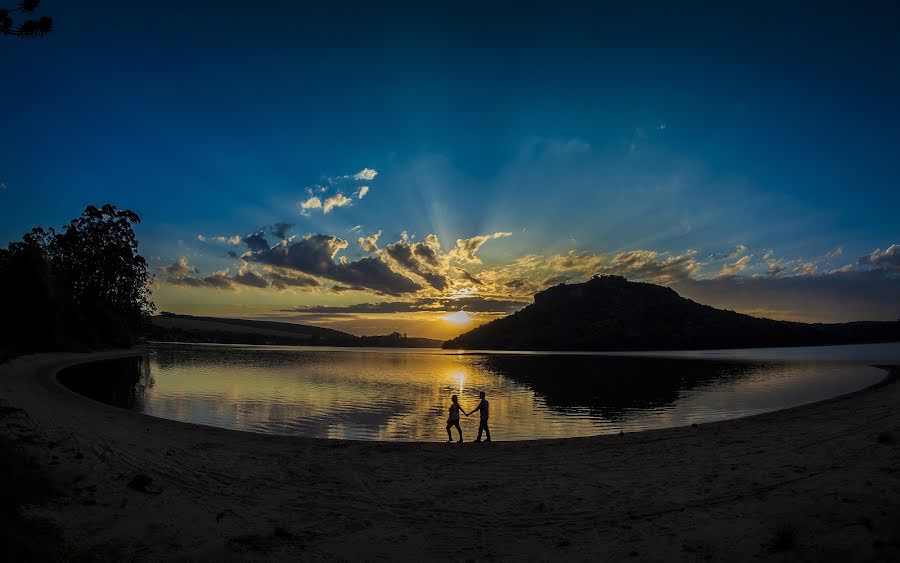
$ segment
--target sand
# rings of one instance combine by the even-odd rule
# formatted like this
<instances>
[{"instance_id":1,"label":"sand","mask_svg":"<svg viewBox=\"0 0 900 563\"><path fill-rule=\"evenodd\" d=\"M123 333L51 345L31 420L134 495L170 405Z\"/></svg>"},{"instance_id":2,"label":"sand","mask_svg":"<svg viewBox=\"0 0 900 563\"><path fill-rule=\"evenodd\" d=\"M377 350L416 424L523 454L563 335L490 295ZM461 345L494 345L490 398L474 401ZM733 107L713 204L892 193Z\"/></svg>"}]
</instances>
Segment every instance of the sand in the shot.
<instances>
[{"instance_id":1,"label":"sand","mask_svg":"<svg viewBox=\"0 0 900 563\"><path fill-rule=\"evenodd\" d=\"M41 465L49 468L63 495L45 506L29 507L31 513L58 521L69 539L103 557L145 560L401 560L446 559L723 561L776 560L900 560L900 442L900 386L892 380L867 390L811 405L733 421L616 436L557 440L464 445L354 442L259 435L164 420L121 410L74 394L57 383L54 373L69 364L130 353L109 352L89 355L49 354L20 358L0 366L0 398L6 408L0 430L16 438ZM153 479L142 491L127 486L140 473Z\"/></svg>"}]
</instances>

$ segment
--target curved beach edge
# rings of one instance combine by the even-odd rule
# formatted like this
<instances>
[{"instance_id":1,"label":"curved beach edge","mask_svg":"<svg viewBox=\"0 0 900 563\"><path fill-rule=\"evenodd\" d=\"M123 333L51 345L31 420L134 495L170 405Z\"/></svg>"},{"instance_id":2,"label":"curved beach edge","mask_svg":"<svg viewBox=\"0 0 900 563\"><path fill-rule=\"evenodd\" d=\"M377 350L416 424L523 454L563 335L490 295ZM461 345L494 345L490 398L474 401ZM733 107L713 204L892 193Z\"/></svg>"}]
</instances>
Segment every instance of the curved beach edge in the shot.
<instances>
[{"instance_id":1,"label":"curved beach edge","mask_svg":"<svg viewBox=\"0 0 900 563\"><path fill-rule=\"evenodd\" d=\"M55 519L72 539L106 557L224 559L512 558L529 560L639 557L660 560L704 558L746 560L775 556L856 560L900 557L900 482L898 474L900 428L898 371L889 365L890 376L866 389L815 403L739 419L623 435L463 445L347 441L254 434L156 418L99 403L64 388L55 377L60 370L79 363L142 355L137 349L84 354L43 354L18 358L0 366L0 396L4 409L0 427L51 472L64 494L47 507L34 507L33 513Z\"/></svg>"}]
</instances>

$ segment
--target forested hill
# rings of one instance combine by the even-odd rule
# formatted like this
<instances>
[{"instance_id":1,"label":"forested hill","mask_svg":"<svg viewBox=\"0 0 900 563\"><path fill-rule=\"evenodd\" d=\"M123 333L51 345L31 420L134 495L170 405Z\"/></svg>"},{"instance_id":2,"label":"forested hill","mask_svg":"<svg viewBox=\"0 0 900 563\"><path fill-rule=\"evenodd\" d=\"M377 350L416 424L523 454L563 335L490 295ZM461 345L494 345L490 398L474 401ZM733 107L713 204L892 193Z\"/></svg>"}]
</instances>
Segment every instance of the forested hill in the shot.
<instances>
[{"instance_id":1,"label":"forested hill","mask_svg":"<svg viewBox=\"0 0 900 563\"><path fill-rule=\"evenodd\" d=\"M425 338L411 338L398 333L378 336L358 336L327 328L273 321L261 321L229 318L203 317L163 313L151 318L151 322L144 332L144 337L150 340L164 342L181 342L249 344L290 345L372 347L439 347L442 341Z\"/></svg>"},{"instance_id":2,"label":"forested hill","mask_svg":"<svg viewBox=\"0 0 900 563\"><path fill-rule=\"evenodd\" d=\"M601 276L579 284L561 284L537 293L532 304L509 316L478 327L444 343L443 348L526 350L581 350L596 351L702 349L821 345L900 341L900 322L856 322L837 324L815 324L770 320L706 306L680 296L672 289L652 284L631 282L620 276Z\"/></svg>"}]
</instances>

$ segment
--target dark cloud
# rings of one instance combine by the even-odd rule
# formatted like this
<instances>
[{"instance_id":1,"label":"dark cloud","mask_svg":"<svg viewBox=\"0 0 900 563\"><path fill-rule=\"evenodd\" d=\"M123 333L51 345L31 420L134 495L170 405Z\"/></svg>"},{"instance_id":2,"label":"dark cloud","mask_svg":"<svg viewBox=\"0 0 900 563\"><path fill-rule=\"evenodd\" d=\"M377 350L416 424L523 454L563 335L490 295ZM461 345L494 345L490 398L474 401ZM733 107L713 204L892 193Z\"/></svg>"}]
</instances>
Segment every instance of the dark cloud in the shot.
<instances>
[{"instance_id":1,"label":"dark cloud","mask_svg":"<svg viewBox=\"0 0 900 563\"><path fill-rule=\"evenodd\" d=\"M159 267L157 272L171 276L176 277L200 273L197 268L190 266L186 257L181 257L171 264Z\"/></svg>"},{"instance_id":2,"label":"dark cloud","mask_svg":"<svg viewBox=\"0 0 900 563\"><path fill-rule=\"evenodd\" d=\"M430 311L435 312L451 312L460 311L490 313L513 313L530 303L522 301L493 299L478 297L467 297L458 299L442 298L422 298L410 301L389 301L374 303L366 303L343 306L332 306L322 305L302 306L281 311L286 312L310 314L358 314L362 313L375 314L401 313Z\"/></svg>"},{"instance_id":3,"label":"dark cloud","mask_svg":"<svg viewBox=\"0 0 900 563\"><path fill-rule=\"evenodd\" d=\"M334 258L337 252L347 247L347 241L330 235L319 234L310 236L295 242L284 242L271 248L252 254L251 260L277 267L293 270L348 285L360 287L388 295L398 295L418 291L422 287L410 279L393 271L382 261L373 257L364 257L356 261L340 260L335 262Z\"/></svg>"},{"instance_id":4,"label":"dark cloud","mask_svg":"<svg viewBox=\"0 0 900 563\"><path fill-rule=\"evenodd\" d=\"M236 259L240 256L234 250L230 250L226 253L228 257L235 259Z\"/></svg>"},{"instance_id":5,"label":"dark cloud","mask_svg":"<svg viewBox=\"0 0 900 563\"><path fill-rule=\"evenodd\" d=\"M172 285L194 287L202 287L223 290L231 290L235 289L235 283L227 274L221 273L217 273L209 276L201 277L186 276L176 277L168 277L167 282Z\"/></svg>"},{"instance_id":6,"label":"dark cloud","mask_svg":"<svg viewBox=\"0 0 900 563\"><path fill-rule=\"evenodd\" d=\"M730 259L738 256L744 254L748 250L747 246L743 245L739 245L734 249L727 252L717 252L710 255L710 259L715 260Z\"/></svg>"},{"instance_id":7,"label":"dark cloud","mask_svg":"<svg viewBox=\"0 0 900 563\"><path fill-rule=\"evenodd\" d=\"M246 270L233 276L232 279L237 284L260 288L268 287L269 283L262 275L250 270Z\"/></svg>"},{"instance_id":8,"label":"dark cloud","mask_svg":"<svg viewBox=\"0 0 900 563\"><path fill-rule=\"evenodd\" d=\"M874 250L871 254L859 259L859 263L877 268L881 268L900 271L900 244L893 244L883 251L879 249Z\"/></svg>"},{"instance_id":9,"label":"dark cloud","mask_svg":"<svg viewBox=\"0 0 900 563\"><path fill-rule=\"evenodd\" d=\"M527 286L527 282L522 279L515 279L505 283L504 285L509 288L517 290Z\"/></svg>"},{"instance_id":10,"label":"dark cloud","mask_svg":"<svg viewBox=\"0 0 900 563\"><path fill-rule=\"evenodd\" d=\"M350 287L338 285L334 285L329 289L336 293L341 293L349 291L365 291L365 288L357 287Z\"/></svg>"},{"instance_id":11,"label":"dark cloud","mask_svg":"<svg viewBox=\"0 0 900 563\"><path fill-rule=\"evenodd\" d=\"M414 254L424 262L432 266L438 266L439 263L436 249L424 243L417 243L412 246Z\"/></svg>"},{"instance_id":12,"label":"dark cloud","mask_svg":"<svg viewBox=\"0 0 900 563\"><path fill-rule=\"evenodd\" d=\"M310 276L303 274L287 274L275 271L268 274L271 281L271 285L277 289L282 290L292 287L317 287L323 285L318 280Z\"/></svg>"},{"instance_id":13,"label":"dark cloud","mask_svg":"<svg viewBox=\"0 0 900 563\"><path fill-rule=\"evenodd\" d=\"M423 278L430 285L441 292L449 286L448 281L446 277L423 266L417 257L421 255L428 257L437 264L436 254L433 249L423 243L410 244L406 242L399 242L387 245L383 252L402 268Z\"/></svg>"},{"instance_id":14,"label":"dark cloud","mask_svg":"<svg viewBox=\"0 0 900 563\"><path fill-rule=\"evenodd\" d=\"M480 286L484 285L483 282L465 270L460 268L458 270L462 278L476 285Z\"/></svg>"},{"instance_id":15,"label":"dark cloud","mask_svg":"<svg viewBox=\"0 0 900 563\"><path fill-rule=\"evenodd\" d=\"M569 275L563 274L556 274L558 275L553 275L546 278L542 281L542 287L549 287L561 284L571 279Z\"/></svg>"},{"instance_id":16,"label":"dark cloud","mask_svg":"<svg viewBox=\"0 0 900 563\"><path fill-rule=\"evenodd\" d=\"M269 249L269 244L264 235L264 231L259 231L259 232L243 237L242 240L248 247L251 252L257 252Z\"/></svg>"},{"instance_id":17,"label":"dark cloud","mask_svg":"<svg viewBox=\"0 0 900 563\"><path fill-rule=\"evenodd\" d=\"M277 222L270 227L270 232L276 237L280 240L287 238L287 233L294 227L294 223L281 222Z\"/></svg>"},{"instance_id":18,"label":"dark cloud","mask_svg":"<svg viewBox=\"0 0 900 563\"><path fill-rule=\"evenodd\" d=\"M263 288L269 285L265 278L253 271L244 269L234 276L229 276L226 271L219 272L206 276L199 275L199 269L190 266L186 257L182 257L170 265L157 268L160 273L166 274L166 282L174 286L201 287L222 290L234 290L239 285Z\"/></svg>"}]
</instances>

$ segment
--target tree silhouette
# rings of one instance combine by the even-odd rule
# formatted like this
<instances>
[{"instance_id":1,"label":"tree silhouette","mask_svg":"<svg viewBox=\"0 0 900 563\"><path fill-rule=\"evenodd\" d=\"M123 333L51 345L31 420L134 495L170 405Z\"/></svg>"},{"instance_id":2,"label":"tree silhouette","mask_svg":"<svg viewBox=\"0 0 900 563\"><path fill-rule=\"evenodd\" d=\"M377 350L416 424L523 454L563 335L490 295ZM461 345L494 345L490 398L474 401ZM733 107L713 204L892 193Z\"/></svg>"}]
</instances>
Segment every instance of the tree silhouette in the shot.
<instances>
[{"instance_id":1,"label":"tree silhouette","mask_svg":"<svg viewBox=\"0 0 900 563\"><path fill-rule=\"evenodd\" d=\"M16 352L46 349L79 349L131 344L154 307L150 299L151 276L145 260L138 252L138 243L132 227L141 220L134 212L107 204L99 208L90 206L61 230L36 228L5 249L0 248L0 310L7 312L10 322L0 323L0 347Z\"/></svg>"},{"instance_id":2,"label":"tree silhouette","mask_svg":"<svg viewBox=\"0 0 900 563\"><path fill-rule=\"evenodd\" d=\"M30 17L17 26L13 20L13 15L20 14L32 14L40 4L40 0L23 0L14 8L6 9L0 8L0 34L14 36L29 38L42 37L51 31L53 22L51 17L43 16L35 19Z\"/></svg>"}]
</instances>

